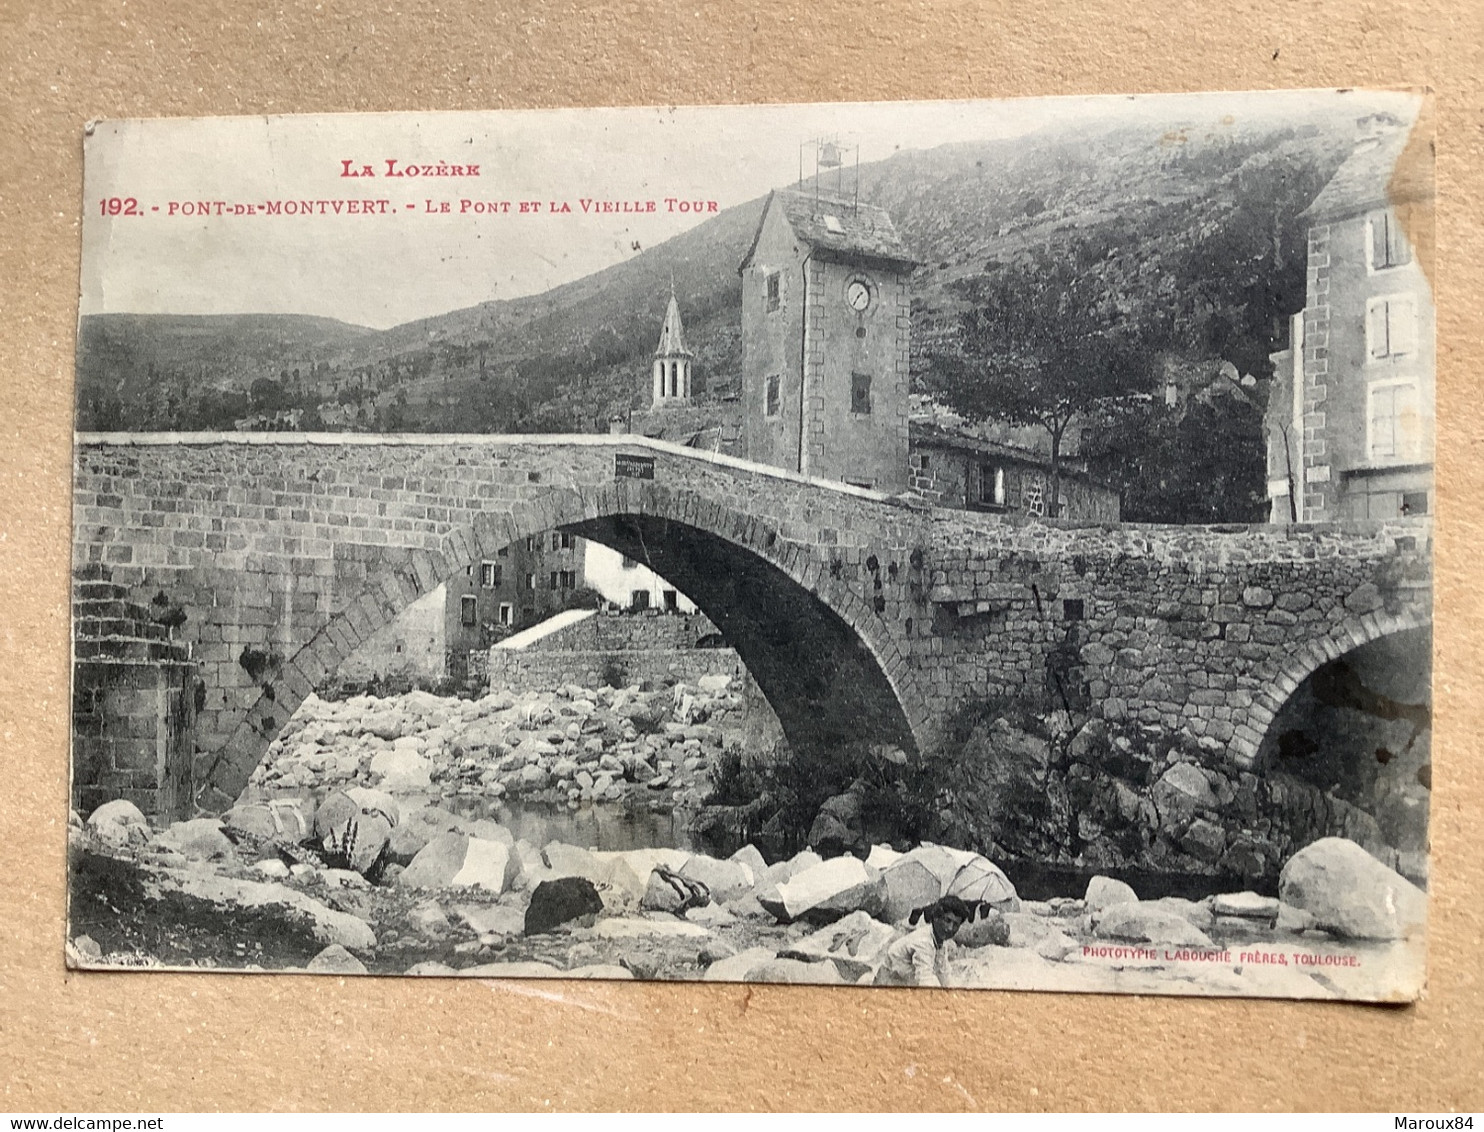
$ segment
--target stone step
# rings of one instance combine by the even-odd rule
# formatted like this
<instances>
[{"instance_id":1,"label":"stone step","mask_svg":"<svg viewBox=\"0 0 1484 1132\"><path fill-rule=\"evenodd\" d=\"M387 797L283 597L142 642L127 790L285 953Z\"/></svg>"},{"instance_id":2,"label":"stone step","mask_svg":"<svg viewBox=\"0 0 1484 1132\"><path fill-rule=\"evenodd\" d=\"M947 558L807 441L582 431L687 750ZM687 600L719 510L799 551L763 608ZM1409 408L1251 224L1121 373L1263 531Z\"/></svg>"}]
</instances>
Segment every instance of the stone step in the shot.
<instances>
[{"instance_id":1,"label":"stone step","mask_svg":"<svg viewBox=\"0 0 1484 1132\"><path fill-rule=\"evenodd\" d=\"M74 639L74 656L77 661L164 662L187 663L190 659L190 651L187 644L123 636L101 638Z\"/></svg>"}]
</instances>

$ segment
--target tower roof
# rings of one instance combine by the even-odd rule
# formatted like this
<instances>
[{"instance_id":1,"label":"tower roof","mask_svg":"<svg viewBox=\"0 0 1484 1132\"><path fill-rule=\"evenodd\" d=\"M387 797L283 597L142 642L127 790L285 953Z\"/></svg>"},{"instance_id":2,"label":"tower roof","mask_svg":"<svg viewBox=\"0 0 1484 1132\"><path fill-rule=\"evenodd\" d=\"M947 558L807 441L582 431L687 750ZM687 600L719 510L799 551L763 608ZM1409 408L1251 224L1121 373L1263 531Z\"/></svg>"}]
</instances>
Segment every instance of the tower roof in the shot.
<instances>
[{"instance_id":1,"label":"tower roof","mask_svg":"<svg viewBox=\"0 0 1484 1132\"><path fill-rule=\"evenodd\" d=\"M887 211L878 205L839 200L795 190L775 190L769 196L751 246L739 270L745 270L752 259L768 213L775 208L779 209L795 236L819 254L836 259L881 264L893 268L909 270L919 264L902 242Z\"/></svg>"},{"instance_id":2,"label":"tower roof","mask_svg":"<svg viewBox=\"0 0 1484 1132\"><path fill-rule=\"evenodd\" d=\"M685 344L682 322L673 285L655 356L660 357L689 357L693 356Z\"/></svg>"}]
</instances>

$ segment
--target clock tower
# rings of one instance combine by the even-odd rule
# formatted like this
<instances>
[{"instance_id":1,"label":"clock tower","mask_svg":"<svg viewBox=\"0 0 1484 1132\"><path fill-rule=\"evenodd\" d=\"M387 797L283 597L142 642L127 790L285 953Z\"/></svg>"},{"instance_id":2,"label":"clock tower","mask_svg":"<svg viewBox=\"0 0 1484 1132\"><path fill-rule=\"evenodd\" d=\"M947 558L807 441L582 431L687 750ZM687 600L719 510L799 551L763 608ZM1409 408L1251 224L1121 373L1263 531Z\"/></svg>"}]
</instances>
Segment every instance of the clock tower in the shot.
<instances>
[{"instance_id":1,"label":"clock tower","mask_svg":"<svg viewBox=\"0 0 1484 1132\"><path fill-rule=\"evenodd\" d=\"M910 314L909 276L917 264L902 244L885 209L807 190L772 192L767 201L750 249L739 270L742 280L742 400L746 457L815 477L844 481L892 493L906 491L908 479L908 406Z\"/></svg>"}]
</instances>

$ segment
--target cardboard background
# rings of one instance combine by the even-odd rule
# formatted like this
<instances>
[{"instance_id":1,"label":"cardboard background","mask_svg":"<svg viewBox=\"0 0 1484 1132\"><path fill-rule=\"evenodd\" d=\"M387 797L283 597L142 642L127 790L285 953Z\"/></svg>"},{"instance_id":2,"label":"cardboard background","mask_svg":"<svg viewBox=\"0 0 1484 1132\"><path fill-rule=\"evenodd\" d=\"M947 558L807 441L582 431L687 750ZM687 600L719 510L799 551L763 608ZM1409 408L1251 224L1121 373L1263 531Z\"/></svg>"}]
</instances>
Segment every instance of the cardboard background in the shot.
<instances>
[{"instance_id":1,"label":"cardboard background","mask_svg":"<svg viewBox=\"0 0 1484 1132\"><path fill-rule=\"evenodd\" d=\"M1484 413L1477 385L1481 369L1484 14L1469 0L1381 6L1364 0L1260 0L1226 5L1130 0L762 3L548 2L264 5L235 0L0 1L0 552L0 1085L0 1108L15 1110L643 1108L1342 1108L1408 1110L1484 1108L1484 854L1479 850L1482 615L1475 591ZM1439 497L1430 991L1416 1008L977 992L863 991L816 988L68 973L62 967L65 825L67 806L69 477L83 122L96 117L676 103L986 97L1097 92L1423 84L1435 87L1438 154Z\"/></svg>"}]
</instances>

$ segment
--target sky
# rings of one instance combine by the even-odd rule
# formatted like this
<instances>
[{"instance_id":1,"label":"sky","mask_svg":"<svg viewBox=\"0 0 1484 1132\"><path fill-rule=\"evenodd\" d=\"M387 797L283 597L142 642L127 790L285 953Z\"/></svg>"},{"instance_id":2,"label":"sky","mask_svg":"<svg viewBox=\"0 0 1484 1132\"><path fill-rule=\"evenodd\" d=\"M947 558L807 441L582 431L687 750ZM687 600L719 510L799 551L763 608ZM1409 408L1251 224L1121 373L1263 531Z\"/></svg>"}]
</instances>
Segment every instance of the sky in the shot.
<instances>
[{"instance_id":1,"label":"sky","mask_svg":"<svg viewBox=\"0 0 1484 1132\"><path fill-rule=\"evenodd\" d=\"M863 165L901 151L1018 136L1055 124L1101 119L1179 126L1278 114L1325 100L1354 107L1357 116L1383 109L1411 121L1420 101L1406 93L1311 91L924 103L888 103L129 120L96 123L86 138L81 313L299 313L383 328L496 299L536 294L629 258L705 220L708 214L673 209L665 199L712 202L721 210L795 181L801 144L826 136L857 148ZM311 215L247 215L247 205L362 200L388 201L369 214L317 205ZM388 159L406 166L479 166L480 176L385 176ZM654 212L582 212L581 200L616 202L654 202ZM346 161L356 171L370 164L377 177L344 177ZM478 203L508 202L508 211L478 212ZM539 209L521 214L520 201L539 202ZM566 202L571 213L552 213L552 202ZM209 201L206 216L186 213Z\"/></svg>"}]
</instances>

